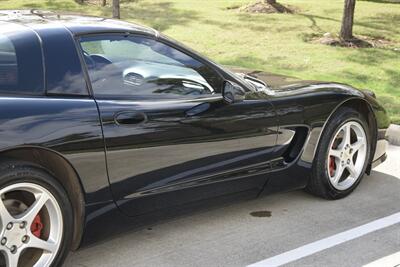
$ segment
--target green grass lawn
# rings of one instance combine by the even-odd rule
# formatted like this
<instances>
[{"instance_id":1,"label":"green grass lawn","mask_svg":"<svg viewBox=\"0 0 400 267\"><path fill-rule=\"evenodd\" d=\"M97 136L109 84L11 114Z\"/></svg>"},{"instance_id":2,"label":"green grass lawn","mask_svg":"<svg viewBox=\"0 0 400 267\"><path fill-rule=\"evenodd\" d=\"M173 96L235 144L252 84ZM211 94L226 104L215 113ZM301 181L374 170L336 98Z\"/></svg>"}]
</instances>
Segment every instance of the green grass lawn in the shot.
<instances>
[{"instance_id":1,"label":"green grass lawn","mask_svg":"<svg viewBox=\"0 0 400 267\"><path fill-rule=\"evenodd\" d=\"M295 14L242 14L232 7L248 4L253 0L126 0L121 3L122 19L148 25L186 44L216 61L222 64L246 67L295 76L305 79L316 79L342 82L361 88L373 89L390 114L393 122L400 123L400 4L395 0L357 0L355 34L389 38L394 44L386 49L371 48L358 49L335 47L306 42L307 36L329 32L335 33L339 31L344 0L280 0L282 4L296 6L299 11ZM80 5L71 0L1 0L0 9L32 8L71 11L106 16L110 16L111 8L93 4L93 0L88 4Z\"/></svg>"}]
</instances>

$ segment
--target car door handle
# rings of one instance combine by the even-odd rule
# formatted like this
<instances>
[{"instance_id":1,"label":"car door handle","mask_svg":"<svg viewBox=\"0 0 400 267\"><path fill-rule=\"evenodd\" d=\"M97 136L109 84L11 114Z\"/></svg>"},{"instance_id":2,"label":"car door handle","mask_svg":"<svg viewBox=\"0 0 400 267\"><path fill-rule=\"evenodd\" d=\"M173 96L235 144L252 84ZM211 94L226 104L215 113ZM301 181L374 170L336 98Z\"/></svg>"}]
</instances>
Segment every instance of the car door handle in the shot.
<instances>
[{"instance_id":1,"label":"car door handle","mask_svg":"<svg viewBox=\"0 0 400 267\"><path fill-rule=\"evenodd\" d=\"M186 116L194 116L199 115L205 112L209 109L211 105L208 103L202 103L190 109L185 112Z\"/></svg>"},{"instance_id":2,"label":"car door handle","mask_svg":"<svg viewBox=\"0 0 400 267\"><path fill-rule=\"evenodd\" d=\"M114 119L116 124L123 125L132 125L146 122L147 121L147 117L145 113L139 112L130 111L126 112L121 112L116 114Z\"/></svg>"}]
</instances>

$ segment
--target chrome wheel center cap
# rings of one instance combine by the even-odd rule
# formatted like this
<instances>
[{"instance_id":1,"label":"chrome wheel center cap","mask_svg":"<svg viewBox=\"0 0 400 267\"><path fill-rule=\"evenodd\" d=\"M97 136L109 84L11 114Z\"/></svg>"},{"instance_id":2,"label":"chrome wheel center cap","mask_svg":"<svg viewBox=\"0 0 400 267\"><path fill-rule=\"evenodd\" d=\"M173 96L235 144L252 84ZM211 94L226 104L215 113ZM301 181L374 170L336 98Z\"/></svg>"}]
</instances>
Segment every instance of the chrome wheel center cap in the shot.
<instances>
[{"instance_id":1,"label":"chrome wheel center cap","mask_svg":"<svg viewBox=\"0 0 400 267\"><path fill-rule=\"evenodd\" d=\"M26 243L27 239L27 228L26 226L20 227L20 223L14 222L10 222L6 227L2 236L0 240L1 244L11 250L13 250L16 248L20 248L23 244L25 240Z\"/></svg>"}]
</instances>

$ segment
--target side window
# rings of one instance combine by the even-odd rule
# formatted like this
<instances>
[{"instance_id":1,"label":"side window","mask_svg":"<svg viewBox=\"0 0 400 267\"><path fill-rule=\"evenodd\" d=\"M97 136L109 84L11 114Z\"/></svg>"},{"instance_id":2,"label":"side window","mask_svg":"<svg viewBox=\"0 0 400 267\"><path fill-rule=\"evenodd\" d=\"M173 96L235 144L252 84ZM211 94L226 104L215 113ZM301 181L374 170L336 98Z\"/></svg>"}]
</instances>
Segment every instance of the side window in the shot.
<instances>
[{"instance_id":1,"label":"side window","mask_svg":"<svg viewBox=\"0 0 400 267\"><path fill-rule=\"evenodd\" d=\"M0 35L0 85L2 90L7 90L7 87L15 87L18 83L18 68L15 48L11 41L4 35Z\"/></svg>"},{"instance_id":2,"label":"side window","mask_svg":"<svg viewBox=\"0 0 400 267\"><path fill-rule=\"evenodd\" d=\"M211 68L180 51L165 44L149 38L138 36L98 36L81 38L80 42L91 81L93 90L95 95L112 95L174 98L179 97L193 97L220 93L223 82L222 78Z\"/></svg>"},{"instance_id":3,"label":"side window","mask_svg":"<svg viewBox=\"0 0 400 267\"><path fill-rule=\"evenodd\" d=\"M44 93L44 85L43 70L42 55L39 41L33 32L28 31L26 32L19 32L18 34L12 35L0 34L0 92L6 93L29 94L40 94Z\"/></svg>"}]
</instances>

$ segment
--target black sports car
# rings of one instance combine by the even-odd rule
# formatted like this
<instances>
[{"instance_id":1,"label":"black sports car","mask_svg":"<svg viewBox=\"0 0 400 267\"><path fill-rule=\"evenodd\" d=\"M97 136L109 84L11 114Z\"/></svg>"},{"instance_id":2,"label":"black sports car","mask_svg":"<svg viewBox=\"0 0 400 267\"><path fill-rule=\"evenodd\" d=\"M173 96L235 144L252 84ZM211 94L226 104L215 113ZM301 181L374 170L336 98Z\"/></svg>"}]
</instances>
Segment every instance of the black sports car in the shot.
<instances>
[{"instance_id":1,"label":"black sports car","mask_svg":"<svg viewBox=\"0 0 400 267\"><path fill-rule=\"evenodd\" d=\"M249 198L286 190L302 189L327 199L338 199L350 194L360 182L363 175L387 158L385 134L389 121L385 111L370 91L355 89L347 85L329 82L307 81L261 72L220 66L152 29L124 22L101 18L63 15L34 10L30 11L0 11L0 252L0 266L60 266L69 251L114 233L140 226L193 209L236 199Z\"/></svg>"}]
</instances>

